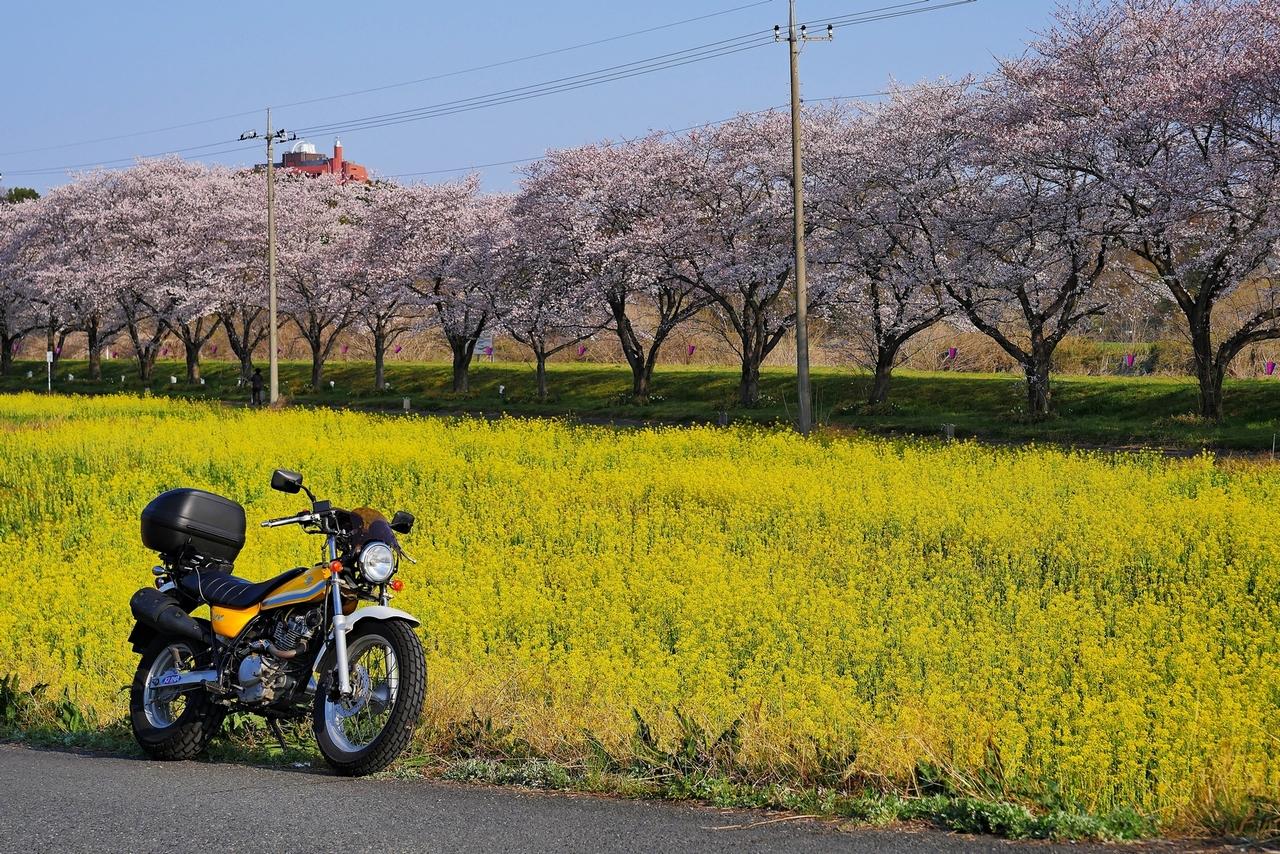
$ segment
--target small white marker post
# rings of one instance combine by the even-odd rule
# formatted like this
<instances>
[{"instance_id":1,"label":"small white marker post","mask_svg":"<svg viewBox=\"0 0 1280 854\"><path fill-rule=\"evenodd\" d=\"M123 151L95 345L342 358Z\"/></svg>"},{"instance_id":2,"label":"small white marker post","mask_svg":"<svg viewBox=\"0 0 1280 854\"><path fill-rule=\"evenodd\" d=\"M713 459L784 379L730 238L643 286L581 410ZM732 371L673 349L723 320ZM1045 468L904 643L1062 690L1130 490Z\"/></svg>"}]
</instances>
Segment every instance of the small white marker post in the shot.
<instances>
[{"instance_id":1,"label":"small white marker post","mask_svg":"<svg viewBox=\"0 0 1280 854\"><path fill-rule=\"evenodd\" d=\"M47 375L47 390L50 394L52 390L52 367L54 359L54 353L51 349L46 351Z\"/></svg>"}]
</instances>

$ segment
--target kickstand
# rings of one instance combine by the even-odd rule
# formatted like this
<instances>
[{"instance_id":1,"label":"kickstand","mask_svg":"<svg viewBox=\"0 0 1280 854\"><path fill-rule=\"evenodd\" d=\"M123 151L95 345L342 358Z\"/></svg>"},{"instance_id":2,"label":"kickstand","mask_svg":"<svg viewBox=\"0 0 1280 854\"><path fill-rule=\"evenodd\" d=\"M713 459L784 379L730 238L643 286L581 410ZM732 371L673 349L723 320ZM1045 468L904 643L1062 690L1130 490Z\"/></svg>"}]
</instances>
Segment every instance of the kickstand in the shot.
<instances>
[{"instance_id":1,"label":"kickstand","mask_svg":"<svg viewBox=\"0 0 1280 854\"><path fill-rule=\"evenodd\" d=\"M284 735L278 718L271 717L267 719L268 724L279 744L283 755L287 752L287 748Z\"/></svg>"}]
</instances>

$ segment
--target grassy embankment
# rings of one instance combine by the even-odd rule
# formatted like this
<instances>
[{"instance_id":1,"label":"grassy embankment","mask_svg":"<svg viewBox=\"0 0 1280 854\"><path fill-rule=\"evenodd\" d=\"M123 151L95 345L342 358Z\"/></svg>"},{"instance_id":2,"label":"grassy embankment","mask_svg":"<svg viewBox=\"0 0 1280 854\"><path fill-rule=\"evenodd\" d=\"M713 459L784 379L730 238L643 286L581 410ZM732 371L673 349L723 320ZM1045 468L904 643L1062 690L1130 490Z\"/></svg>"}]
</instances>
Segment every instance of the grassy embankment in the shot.
<instances>
[{"instance_id":1,"label":"grassy embankment","mask_svg":"<svg viewBox=\"0 0 1280 854\"><path fill-rule=\"evenodd\" d=\"M862 403L869 381L865 374L822 367L814 371L815 415L821 423L842 428L938 436L944 424L954 424L957 436L1000 441L1184 448L1207 447L1268 452L1280 425L1280 382L1261 380L1228 381L1226 391L1226 419L1219 425L1196 418L1196 387L1192 378L1059 376L1054 383L1054 415L1042 421L1026 418L1022 381L1014 375L899 372L887 403L870 411ZM670 366L657 370L650 402L640 407L629 402L630 376L624 365L559 363L550 367L551 400L537 401L533 373L524 363L475 363L469 394L452 393L448 364L395 362L388 365L389 391L374 390L370 362L334 362L325 373L335 387L310 390L308 364L288 361L282 365L282 392L291 403L398 411L407 396L416 411L528 415L570 415L592 420L713 422L723 409L731 421L788 422L795 414L794 374L784 369L765 369L760 406L746 410L736 406L737 373L731 368ZM160 362L150 391L164 396L248 401L248 390L236 387L237 366L211 360L204 364L205 386L186 385L182 363ZM59 364L54 390L87 394L143 391L132 362L106 362L103 382L87 382L84 361ZM44 364L22 362L10 377L0 378L0 391L40 390L44 387Z\"/></svg>"}]
</instances>

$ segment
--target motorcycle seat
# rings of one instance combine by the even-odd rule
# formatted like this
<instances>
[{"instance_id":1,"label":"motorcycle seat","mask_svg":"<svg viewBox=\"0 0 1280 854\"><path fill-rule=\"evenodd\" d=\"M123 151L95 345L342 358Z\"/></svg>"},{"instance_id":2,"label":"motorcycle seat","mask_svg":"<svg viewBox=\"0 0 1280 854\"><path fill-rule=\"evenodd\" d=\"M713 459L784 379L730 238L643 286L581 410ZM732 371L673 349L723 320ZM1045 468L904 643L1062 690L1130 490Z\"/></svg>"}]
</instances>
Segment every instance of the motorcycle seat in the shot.
<instances>
[{"instance_id":1,"label":"motorcycle seat","mask_svg":"<svg viewBox=\"0 0 1280 854\"><path fill-rule=\"evenodd\" d=\"M268 580L256 583L226 573L209 570L190 572L178 579L177 585L183 592L199 601L212 605L237 609L246 608L259 603L280 586L306 572L308 567L296 567Z\"/></svg>"}]
</instances>

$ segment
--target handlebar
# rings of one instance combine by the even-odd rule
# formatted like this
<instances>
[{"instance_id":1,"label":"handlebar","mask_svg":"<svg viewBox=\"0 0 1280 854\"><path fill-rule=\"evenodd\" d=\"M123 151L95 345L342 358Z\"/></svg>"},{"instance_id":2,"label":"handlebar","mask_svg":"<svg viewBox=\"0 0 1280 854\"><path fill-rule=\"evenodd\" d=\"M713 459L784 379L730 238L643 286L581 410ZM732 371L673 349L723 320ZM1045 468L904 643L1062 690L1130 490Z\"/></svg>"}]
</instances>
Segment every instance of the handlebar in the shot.
<instances>
[{"instance_id":1,"label":"handlebar","mask_svg":"<svg viewBox=\"0 0 1280 854\"><path fill-rule=\"evenodd\" d=\"M305 511L294 516L282 517L265 521L261 523L261 527L268 528L281 526L289 524L303 524L319 520L318 515L310 511Z\"/></svg>"}]
</instances>

